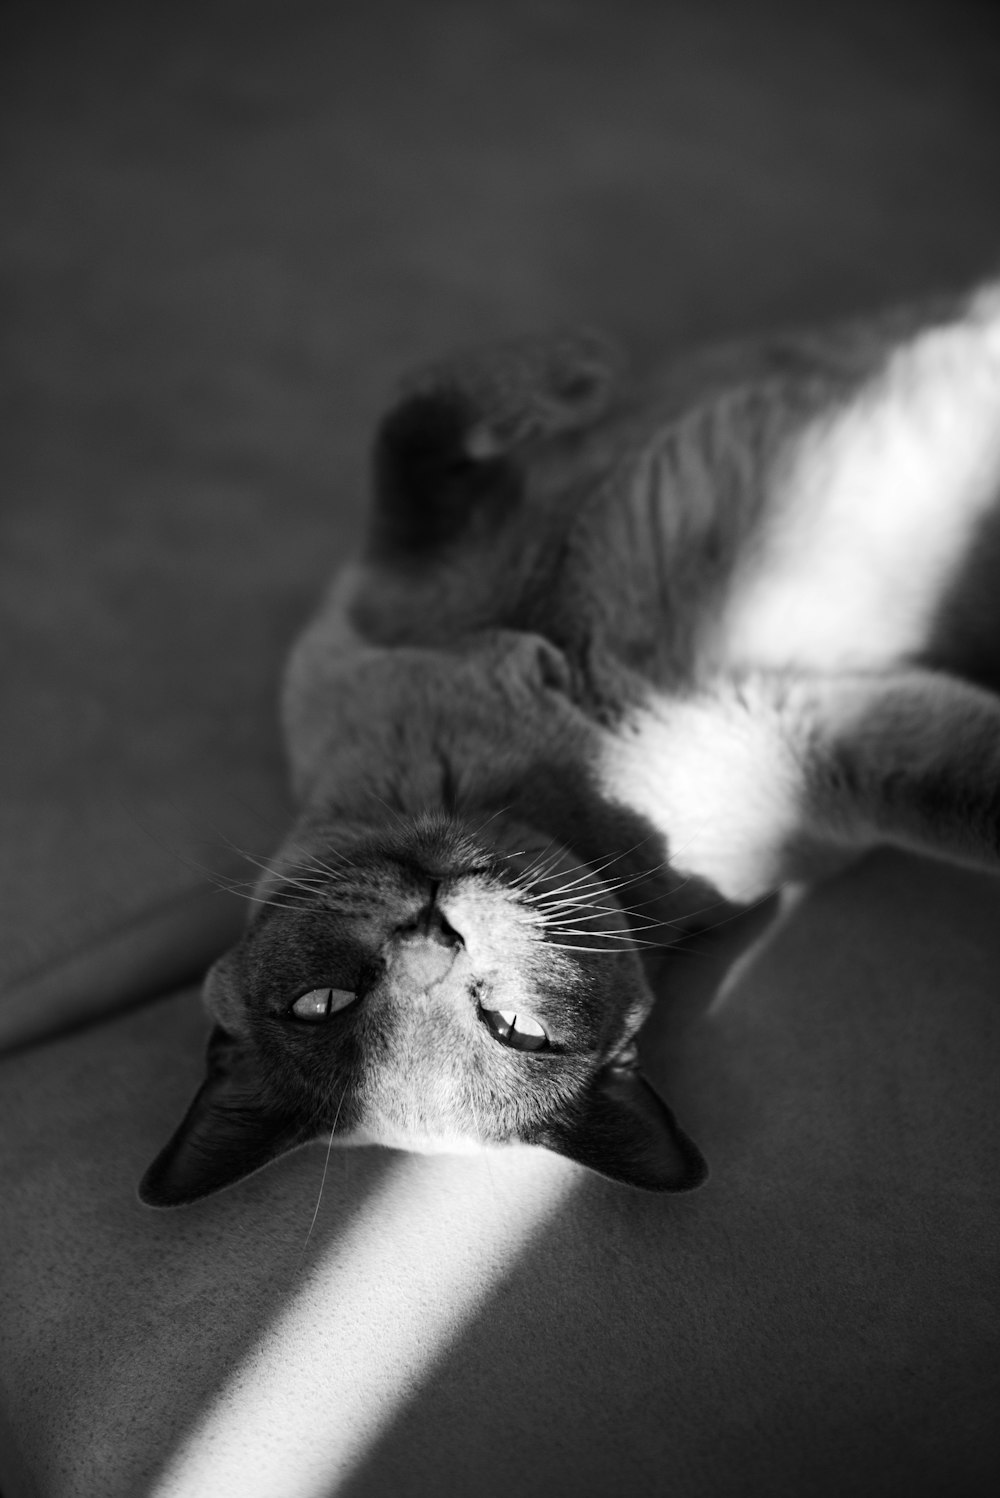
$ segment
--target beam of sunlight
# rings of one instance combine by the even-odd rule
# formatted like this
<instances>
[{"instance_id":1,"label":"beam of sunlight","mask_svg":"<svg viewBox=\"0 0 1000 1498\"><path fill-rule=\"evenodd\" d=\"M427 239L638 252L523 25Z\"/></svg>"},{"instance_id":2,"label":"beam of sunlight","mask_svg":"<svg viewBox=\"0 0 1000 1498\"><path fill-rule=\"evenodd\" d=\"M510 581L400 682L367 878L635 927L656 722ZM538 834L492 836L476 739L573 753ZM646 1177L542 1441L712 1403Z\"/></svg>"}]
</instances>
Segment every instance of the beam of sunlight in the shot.
<instances>
[{"instance_id":1,"label":"beam of sunlight","mask_svg":"<svg viewBox=\"0 0 1000 1498\"><path fill-rule=\"evenodd\" d=\"M460 1334L479 1305L515 1266L519 1254L579 1180L578 1168L544 1151L519 1147L460 1157L402 1156L384 1186L360 1206L346 1234L335 1239L294 1291L289 1304L262 1333L175 1454L152 1491L154 1498L224 1498L230 1494L251 1498L329 1498L351 1474L444 1349Z\"/></svg>"}]
</instances>

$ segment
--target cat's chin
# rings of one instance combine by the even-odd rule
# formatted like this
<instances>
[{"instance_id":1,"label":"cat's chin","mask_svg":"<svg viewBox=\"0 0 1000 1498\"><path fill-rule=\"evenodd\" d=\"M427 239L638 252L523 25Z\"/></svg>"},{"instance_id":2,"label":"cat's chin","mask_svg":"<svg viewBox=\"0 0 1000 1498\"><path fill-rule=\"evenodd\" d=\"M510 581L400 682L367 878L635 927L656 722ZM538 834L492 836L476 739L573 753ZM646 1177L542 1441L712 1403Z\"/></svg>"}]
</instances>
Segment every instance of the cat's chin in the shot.
<instances>
[{"instance_id":1,"label":"cat's chin","mask_svg":"<svg viewBox=\"0 0 1000 1498\"><path fill-rule=\"evenodd\" d=\"M413 1134L403 1130L388 1127L375 1129L359 1126L347 1133L336 1133L333 1138L333 1146L345 1148L358 1147L381 1147L422 1154L465 1155L480 1154L488 1150L508 1147L497 1141L482 1141L458 1134L430 1136Z\"/></svg>"}]
</instances>

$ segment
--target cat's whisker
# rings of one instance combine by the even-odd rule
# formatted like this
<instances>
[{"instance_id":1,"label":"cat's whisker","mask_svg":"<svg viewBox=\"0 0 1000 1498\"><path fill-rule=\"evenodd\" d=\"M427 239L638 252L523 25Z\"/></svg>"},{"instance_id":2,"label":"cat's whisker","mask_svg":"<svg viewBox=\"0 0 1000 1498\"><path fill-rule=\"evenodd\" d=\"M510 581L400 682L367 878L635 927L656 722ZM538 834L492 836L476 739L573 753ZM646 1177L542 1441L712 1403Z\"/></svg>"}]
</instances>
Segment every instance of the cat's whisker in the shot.
<instances>
[{"instance_id":1,"label":"cat's whisker","mask_svg":"<svg viewBox=\"0 0 1000 1498\"><path fill-rule=\"evenodd\" d=\"M654 865L644 867L631 874L612 880L602 881L605 888L612 891L635 883L652 879L671 869L673 861L669 858L665 858Z\"/></svg>"},{"instance_id":2,"label":"cat's whisker","mask_svg":"<svg viewBox=\"0 0 1000 1498\"><path fill-rule=\"evenodd\" d=\"M536 903L536 908L557 918L565 914L582 916L588 918L599 918L602 914L625 915L630 914L630 908L616 904L600 904L582 900L566 900L555 902L541 900ZM640 916L639 919L653 919L652 917ZM639 907L631 907L632 912L638 911ZM654 903L651 901L642 903Z\"/></svg>"},{"instance_id":3,"label":"cat's whisker","mask_svg":"<svg viewBox=\"0 0 1000 1498\"><path fill-rule=\"evenodd\" d=\"M701 935L716 930L741 916L749 913L765 904L787 887L789 881L784 881L773 890L747 904L740 906L710 925L702 927L694 934ZM712 905L705 907L704 912L694 912L695 915L707 912L720 907L729 907L732 902L725 900L720 900Z\"/></svg>"},{"instance_id":4,"label":"cat's whisker","mask_svg":"<svg viewBox=\"0 0 1000 1498\"><path fill-rule=\"evenodd\" d=\"M570 891L582 888L591 888L594 894L601 894L603 887L601 881L596 877L593 871L588 869L585 873L565 882L552 890L539 890L538 895L543 898L555 898L565 895Z\"/></svg>"},{"instance_id":5,"label":"cat's whisker","mask_svg":"<svg viewBox=\"0 0 1000 1498\"><path fill-rule=\"evenodd\" d=\"M281 876L289 879L296 878L303 882L312 883L322 882L324 874L332 871L331 866L322 866L315 862L306 862L301 858L298 862L291 862L280 866Z\"/></svg>"},{"instance_id":6,"label":"cat's whisker","mask_svg":"<svg viewBox=\"0 0 1000 1498\"><path fill-rule=\"evenodd\" d=\"M585 861L580 861L562 870L562 877L571 881L571 885L593 877L595 868ZM554 853L539 873L537 866L525 872L531 873L536 883L541 878L545 878L558 864L566 851L558 847ZM612 855L606 860L599 861L597 868L604 867L635 850L629 849L622 853ZM553 847L555 839L553 840L547 847ZM543 859L546 848L541 856ZM572 877L579 875L579 879Z\"/></svg>"},{"instance_id":7,"label":"cat's whisker","mask_svg":"<svg viewBox=\"0 0 1000 1498\"><path fill-rule=\"evenodd\" d=\"M317 1221L327 1178L335 1135L347 1090L346 1086L342 1089L340 1099L330 1132L318 1194L311 1221L304 1241L300 1250L295 1270L296 1274L300 1268Z\"/></svg>"},{"instance_id":8,"label":"cat's whisker","mask_svg":"<svg viewBox=\"0 0 1000 1498\"><path fill-rule=\"evenodd\" d=\"M655 906L664 903L659 900L650 900L639 904L633 907L616 904L603 907L592 907L596 914L600 914L602 910L607 913L615 914L627 920L659 924L661 919L660 914L653 914L642 906Z\"/></svg>"},{"instance_id":9,"label":"cat's whisker","mask_svg":"<svg viewBox=\"0 0 1000 1498\"><path fill-rule=\"evenodd\" d=\"M204 870L210 882L218 891L233 895L250 903L272 905L278 908L308 909L314 907L314 903L305 899L295 900L286 894L282 899L273 896L264 896L258 893L256 884L247 884L237 881L229 881L223 876L216 876L209 870Z\"/></svg>"},{"instance_id":10,"label":"cat's whisker","mask_svg":"<svg viewBox=\"0 0 1000 1498\"><path fill-rule=\"evenodd\" d=\"M336 878L341 876L345 870L357 868L356 863L345 855L335 850L328 850L327 857L332 858L338 861L337 865L329 863L312 850L303 850L303 861L292 868L308 874L313 871Z\"/></svg>"},{"instance_id":11,"label":"cat's whisker","mask_svg":"<svg viewBox=\"0 0 1000 1498\"><path fill-rule=\"evenodd\" d=\"M280 869L243 851L237 849L245 859L258 868L274 882L284 887L301 891L304 896L313 898L327 886L328 881L320 878L310 879L294 875L289 871ZM255 881L254 888L258 885L260 881Z\"/></svg>"},{"instance_id":12,"label":"cat's whisker","mask_svg":"<svg viewBox=\"0 0 1000 1498\"><path fill-rule=\"evenodd\" d=\"M510 881L512 885L532 887L540 880L545 878L550 871L557 865L560 855L559 850L546 860L546 854L552 845L551 841L535 861Z\"/></svg>"},{"instance_id":13,"label":"cat's whisker","mask_svg":"<svg viewBox=\"0 0 1000 1498\"><path fill-rule=\"evenodd\" d=\"M613 951L607 948L577 944L567 943L547 942L547 946L554 950L584 953L595 955L614 955ZM636 942L635 951L641 948L658 949L666 944L647 942Z\"/></svg>"},{"instance_id":14,"label":"cat's whisker","mask_svg":"<svg viewBox=\"0 0 1000 1498\"><path fill-rule=\"evenodd\" d=\"M125 812L147 837L172 858L194 873L202 877L218 891L234 894L241 898L251 898L249 892L256 888L256 881L239 881L194 857L171 846L160 837L134 813L124 800L118 798ZM216 827L220 840L241 857L245 857L244 852Z\"/></svg>"},{"instance_id":15,"label":"cat's whisker","mask_svg":"<svg viewBox=\"0 0 1000 1498\"><path fill-rule=\"evenodd\" d=\"M582 925L605 926L609 929L626 929L634 925L658 926L664 923L660 920L648 915L638 915L633 921L618 907L605 907L601 908L567 909L555 912L538 910L532 913L548 927L554 929L567 926Z\"/></svg>"},{"instance_id":16,"label":"cat's whisker","mask_svg":"<svg viewBox=\"0 0 1000 1498\"><path fill-rule=\"evenodd\" d=\"M629 904L622 903L619 908L627 915L637 913L651 905L657 905L666 906L669 902L684 886L680 886L676 889L672 889L668 892L659 892L643 900L636 901Z\"/></svg>"},{"instance_id":17,"label":"cat's whisker","mask_svg":"<svg viewBox=\"0 0 1000 1498\"><path fill-rule=\"evenodd\" d=\"M491 823L511 810L511 805L507 805L498 809L488 817L479 825L473 829L470 835L474 838L479 838L483 832Z\"/></svg>"},{"instance_id":18,"label":"cat's whisker","mask_svg":"<svg viewBox=\"0 0 1000 1498\"><path fill-rule=\"evenodd\" d=\"M558 859L560 853L556 839L550 838L541 849L536 849L534 860L527 872L554 858Z\"/></svg>"},{"instance_id":19,"label":"cat's whisker","mask_svg":"<svg viewBox=\"0 0 1000 1498\"><path fill-rule=\"evenodd\" d=\"M557 932L552 934L559 937L578 937L595 942L601 942L624 948L637 948L641 946L657 946L662 944L626 933L616 933L596 932L592 930L570 931Z\"/></svg>"},{"instance_id":20,"label":"cat's whisker","mask_svg":"<svg viewBox=\"0 0 1000 1498\"><path fill-rule=\"evenodd\" d=\"M250 903L262 906L270 906L281 911L307 911L316 908L305 901L280 900L263 896L247 895L243 897Z\"/></svg>"},{"instance_id":21,"label":"cat's whisker","mask_svg":"<svg viewBox=\"0 0 1000 1498\"><path fill-rule=\"evenodd\" d=\"M655 876L655 871L645 872L612 885L602 882L591 891L587 889L581 889L574 893L551 892L538 890L525 893L522 898L537 908L549 911L574 910L600 910L617 912L638 911L643 905L662 904L674 891L659 891L647 899L627 905L621 903L607 904L607 897L614 896L618 889L626 888L630 884Z\"/></svg>"},{"instance_id":22,"label":"cat's whisker","mask_svg":"<svg viewBox=\"0 0 1000 1498\"><path fill-rule=\"evenodd\" d=\"M566 880L554 889L541 892L544 896L552 898L567 894L572 890L591 884L598 895L626 887L631 884L652 878L670 865L670 859L665 859L650 868L645 868L619 879L607 880L600 877L603 872L615 863L637 851L649 839L648 837L631 847L585 868L583 873L574 878Z\"/></svg>"},{"instance_id":23,"label":"cat's whisker","mask_svg":"<svg viewBox=\"0 0 1000 1498\"><path fill-rule=\"evenodd\" d=\"M384 798L373 791L370 791L370 795L381 805L401 828L409 834L412 829L401 811L391 806Z\"/></svg>"},{"instance_id":24,"label":"cat's whisker","mask_svg":"<svg viewBox=\"0 0 1000 1498\"><path fill-rule=\"evenodd\" d=\"M584 937L597 941L624 942L631 943L648 940L625 928L618 930L602 930L592 927L578 927L567 924L554 925L546 923L542 928L547 939L551 936L559 937L572 935Z\"/></svg>"},{"instance_id":25,"label":"cat's whisker","mask_svg":"<svg viewBox=\"0 0 1000 1498\"><path fill-rule=\"evenodd\" d=\"M635 853L648 842L654 834L649 834L629 847L601 858L591 863L580 862L565 872L571 875L581 870L584 878L597 876L603 871Z\"/></svg>"},{"instance_id":26,"label":"cat's whisker","mask_svg":"<svg viewBox=\"0 0 1000 1498\"><path fill-rule=\"evenodd\" d=\"M569 924L591 924L595 925L608 922L609 918L613 918L619 926L623 927L631 924L619 909L610 907L600 909L588 910L575 910L569 909L558 912L540 911L546 925L554 929ZM649 917L639 917L635 924L657 925L661 923Z\"/></svg>"},{"instance_id":27,"label":"cat's whisker","mask_svg":"<svg viewBox=\"0 0 1000 1498\"><path fill-rule=\"evenodd\" d=\"M227 836L223 834L221 839L229 849L240 858L258 868L274 876L278 875L277 871L271 863L254 855L234 842Z\"/></svg>"},{"instance_id":28,"label":"cat's whisker","mask_svg":"<svg viewBox=\"0 0 1000 1498\"><path fill-rule=\"evenodd\" d=\"M496 1199L497 1193L496 1181L493 1174L490 1153L488 1148L474 1094L471 1090L469 1098L478 1141L480 1145L491 1187Z\"/></svg>"},{"instance_id":29,"label":"cat's whisker","mask_svg":"<svg viewBox=\"0 0 1000 1498\"><path fill-rule=\"evenodd\" d=\"M312 895L328 886L329 881L325 879L310 880L294 877L284 874L281 881L284 888L297 890L307 895Z\"/></svg>"},{"instance_id":30,"label":"cat's whisker","mask_svg":"<svg viewBox=\"0 0 1000 1498\"><path fill-rule=\"evenodd\" d=\"M616 863L635 854L655 837L660 837L659 833L649 833L632 845L618 852L599 860L590 866L595 873L599 873L611 867ZM661 868L669 860L663 860L654 867Z\"/></svg>"},{"instance_id":31,"label":"cat's whisker","mask_svg":"<svg viewBox=\"0 0 1000 1498\"><path fill-rule=\"evenodd\" d=\"M294 865L289 869L280 868L244 852L243 856L277 883L285 887L291 887L301 891L308 896L313 896L326 887L329 881L319 876L313 877L298 875L293 872Z\"/></svg>"}]
</instances>

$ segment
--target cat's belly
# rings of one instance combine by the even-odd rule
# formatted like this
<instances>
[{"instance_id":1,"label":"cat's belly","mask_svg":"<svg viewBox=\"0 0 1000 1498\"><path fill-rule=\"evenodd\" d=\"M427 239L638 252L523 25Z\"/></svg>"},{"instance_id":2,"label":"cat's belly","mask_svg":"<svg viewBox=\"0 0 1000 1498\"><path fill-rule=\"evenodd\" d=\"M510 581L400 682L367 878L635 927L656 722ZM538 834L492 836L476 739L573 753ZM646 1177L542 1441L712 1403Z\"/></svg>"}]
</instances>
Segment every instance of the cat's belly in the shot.
<instances>
[{"instance_id":1,"label":"cat's belly","mask_svg":"<svg viewBox=\"0 0 1000 1498\"><path fill-rule=\"evenodd\" d=\"M735 569L726 604L708 632L707 655L718 665L827 670L874 667L918 656L930 645L943 600L973 554L984 519L1000 502L1000 292L978 298L963 322L931 329L896 350L877 377L839 408L815 420L797 437L779 465L759 531Z\"/></svg>"}]
</instances>

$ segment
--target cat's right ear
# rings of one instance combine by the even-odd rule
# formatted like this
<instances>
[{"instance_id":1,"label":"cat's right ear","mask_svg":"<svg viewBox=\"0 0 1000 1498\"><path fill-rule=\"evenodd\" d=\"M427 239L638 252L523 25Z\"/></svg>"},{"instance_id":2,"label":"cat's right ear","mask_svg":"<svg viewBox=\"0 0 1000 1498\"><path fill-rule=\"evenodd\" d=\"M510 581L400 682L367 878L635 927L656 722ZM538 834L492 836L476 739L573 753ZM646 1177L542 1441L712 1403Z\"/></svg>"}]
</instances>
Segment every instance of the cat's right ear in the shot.
<instances>
[{"instance_id":1,"label":"cat's right ear","mask_svg":"<svg viewBox=\"0 0 1000 1498\"><path fill-rule=\"evenodd\" d=\"M472 521L482 526L508 512L523 494L525 454L534 443L592 425L608 408L618 387L623 361L616 347L589 330L510 341L462 354L418 373L404 384L399 400L383 419L377 431L373 455L375 500L369 544L373 554L424 553L458 537Z\"/></svg>"},{"instance_id":2,"label":"cat's right ear","mask_svg":"<svg viewBox=\"0 0 1000 1498\"><path fill-rule=\"evenodd\" d=\"M217 1026L209 1041L207 1076L177 1130L144 1174L138 1189L140 1200L148 1206L162 1208L186 1205L234 1184L314 1137L316 1132L277 1108L265 1095L253 1061L243 1042Z\"/></svg>"}]
</instances>

